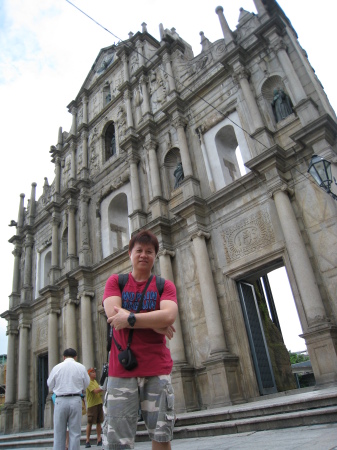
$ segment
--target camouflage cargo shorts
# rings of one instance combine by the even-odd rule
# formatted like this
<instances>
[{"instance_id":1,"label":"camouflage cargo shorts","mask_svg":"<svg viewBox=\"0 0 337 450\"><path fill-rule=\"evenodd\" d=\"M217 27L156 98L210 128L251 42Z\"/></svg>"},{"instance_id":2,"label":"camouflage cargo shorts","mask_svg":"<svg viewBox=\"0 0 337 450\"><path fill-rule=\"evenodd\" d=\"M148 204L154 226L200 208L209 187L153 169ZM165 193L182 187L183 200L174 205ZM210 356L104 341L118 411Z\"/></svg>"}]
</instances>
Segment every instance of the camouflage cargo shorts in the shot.
<instances>
[{"instance_id":1,"label":"camouflage cargo shorts","mask_svg":"<svg viewBox=\"0 0 337 450\"><path fill-rule=\"evenodd\" d=\"M174 406L174 395L170 375L164 375L162 376L140 378L121 378L109 377L108 384L103 407L105 417L103 425L103 448L106 450L114 450L133 449L138 420L139 404L142 412L142 416L151 439L158 442L167 442L172 440L175 419Z\"/></svg>"}]
</instances>

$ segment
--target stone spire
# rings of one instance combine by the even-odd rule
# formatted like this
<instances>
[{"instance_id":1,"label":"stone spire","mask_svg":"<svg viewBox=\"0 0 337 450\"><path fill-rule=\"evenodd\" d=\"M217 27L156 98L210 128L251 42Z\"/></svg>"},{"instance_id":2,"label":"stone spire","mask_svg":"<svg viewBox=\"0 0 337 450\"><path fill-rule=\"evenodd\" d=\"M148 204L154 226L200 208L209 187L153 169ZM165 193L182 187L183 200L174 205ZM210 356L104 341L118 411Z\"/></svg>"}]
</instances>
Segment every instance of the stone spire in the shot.
<instances>
[{"instance_id":1,"label":"stone spire","mask_svg":"<svg viewBox=\"0 0 337 450\"><path fill-rule=\"evenodd\" d=\"M223 34L226 46L227 45L233 41L232 31L230 29L223 13L223 8L222 6L218 6L215 10L216 14L218 14L219 19Z\"/></svg>"},{"instance_id":2,"label":"stone spire","mask_svg":"<svg viewBox=\"0 0 337 450\"><path fill-rule=\"evenodd\" d=\"M208 38L206 38L203 31L199 31L201 32L199 33L201 37L201 42L200 42L202 46L202 52L206 52L210 47L210 42Z\"/></svg>"}]
</instances>

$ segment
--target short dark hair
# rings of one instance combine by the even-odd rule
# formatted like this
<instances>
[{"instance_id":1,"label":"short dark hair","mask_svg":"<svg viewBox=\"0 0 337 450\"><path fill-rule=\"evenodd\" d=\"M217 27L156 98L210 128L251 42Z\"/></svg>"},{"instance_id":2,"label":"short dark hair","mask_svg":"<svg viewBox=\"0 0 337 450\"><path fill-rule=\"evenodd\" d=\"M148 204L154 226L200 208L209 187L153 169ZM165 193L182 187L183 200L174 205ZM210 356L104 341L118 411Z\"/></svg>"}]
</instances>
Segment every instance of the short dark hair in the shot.
<instances>
[{"instance_id":1,"label":"short dark hair","mask_svg":"<svg viewBox=\"0 0 337 450\"><path fill-rule=\"evenodd\" d=\"M64 351L63 356L66 357L71 357L73 358L77 356L77 352L73 348L69 348L65 350Z\"/></svg>"},{"instance_id":2,"label":"short dark hair","mask_svg":"<svg viewBox=\"0 0 337 450\"><path fill-rule=\"evenodd\" d=\"M159 243L157 238L151 231L147 230L143 230L138 233L134 235L131 239L129 243L129 252L131 252L136 243L149 244L154 246L156 256L159 250Z\"/></svg>"}]
</instances>

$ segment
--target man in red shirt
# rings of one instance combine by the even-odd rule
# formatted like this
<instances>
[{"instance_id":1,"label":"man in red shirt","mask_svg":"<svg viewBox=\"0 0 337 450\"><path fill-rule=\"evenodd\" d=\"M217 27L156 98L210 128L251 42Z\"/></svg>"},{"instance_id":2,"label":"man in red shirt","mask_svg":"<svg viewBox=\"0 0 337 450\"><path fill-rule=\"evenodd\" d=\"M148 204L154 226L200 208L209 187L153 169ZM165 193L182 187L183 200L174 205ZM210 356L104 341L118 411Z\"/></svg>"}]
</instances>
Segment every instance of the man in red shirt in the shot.
<instances>
[{"instance_id":1,"label":"man in red shirt","mask_svg":"<svg viewBox=\"0 0 337 450\"><path fill-rule=\"evenodd\" d=\"M152 441L152 450L170 450L175 417L174 408L174 395L170 376L173 364L169 349L166 346L166 338L171 339L175 330L173 326L178 311L175 285L166 279L161 297L158 291L155 277L152 278L145 292L139 313L136 311L144 289L150 277L159 246L156 236L149 231L143 230L131 238L129 245L129 254L132 265L132 270L122 293L118 284L118 275L114 274L107 281L103 298L103 303L108 320L113 327L114 338L122 349L126 349L130 330L135 329L130 347L139 365L131 370L125 369L118 358L119 351L113 339L110 353L109 374L103 431L103 448L116 448L133 449L137 427L139 402L141 406L142 416Z\"/></svg>"}]
</instances>

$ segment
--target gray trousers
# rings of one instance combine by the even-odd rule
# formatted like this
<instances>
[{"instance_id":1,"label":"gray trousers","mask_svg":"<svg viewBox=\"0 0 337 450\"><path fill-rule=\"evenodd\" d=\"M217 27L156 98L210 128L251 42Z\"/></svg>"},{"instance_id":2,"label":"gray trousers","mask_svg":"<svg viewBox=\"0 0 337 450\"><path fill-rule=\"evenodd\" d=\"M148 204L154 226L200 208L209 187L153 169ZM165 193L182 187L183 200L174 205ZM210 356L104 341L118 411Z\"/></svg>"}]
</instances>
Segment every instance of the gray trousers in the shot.
<instances>
[{"instance_id":1,"label":"gray trousers","mask_svg":"<svg viewBox=\"0 0 337 450\"><path fill-rule=\"evenodd\" d=\"M82 413L82 401L80 396L74 396L72 397L57 397L55 401L54 414L54 450L65 450L65 446L67 426L69 430L69 450L80 450L81 425Z\"/></svg>"}]
</instances>

